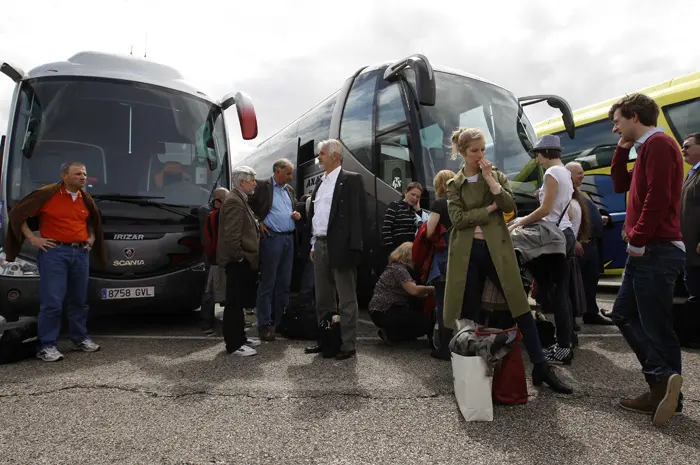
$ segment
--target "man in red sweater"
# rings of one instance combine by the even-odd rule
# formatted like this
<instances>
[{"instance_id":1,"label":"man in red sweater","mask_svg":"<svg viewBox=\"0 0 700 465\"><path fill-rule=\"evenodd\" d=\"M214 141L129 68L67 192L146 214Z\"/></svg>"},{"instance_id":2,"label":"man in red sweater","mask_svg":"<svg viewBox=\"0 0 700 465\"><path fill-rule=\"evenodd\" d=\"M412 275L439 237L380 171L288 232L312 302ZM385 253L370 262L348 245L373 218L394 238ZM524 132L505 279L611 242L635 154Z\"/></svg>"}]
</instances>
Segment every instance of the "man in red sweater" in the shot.
<instances>
[{"instance_id":1,"label":"man in red sweater","mask_svg":"<svg viewBox=\"0 0 700 465\"><path fill-rule=\"evenodd\" d=\"M656 126L660 109L655 101L643 94L634 94L623 98L611 107L609 115L614 124L613 130L620 138L611 164L611 173L615 193L628 193L625 227L628 257L621 286L612 310L612 318L639 360L650 390L637 398L620 400L620 406L631 411L652 415L653 425L660 426L682 409L681 350L673 325L672 311L675 283L684 266L685 251L680 230L681 188L683 181L683 162L677 143ZM628 171L630 150L635 147L637 158L631 171Z\"/></svg>"}]
</instances>

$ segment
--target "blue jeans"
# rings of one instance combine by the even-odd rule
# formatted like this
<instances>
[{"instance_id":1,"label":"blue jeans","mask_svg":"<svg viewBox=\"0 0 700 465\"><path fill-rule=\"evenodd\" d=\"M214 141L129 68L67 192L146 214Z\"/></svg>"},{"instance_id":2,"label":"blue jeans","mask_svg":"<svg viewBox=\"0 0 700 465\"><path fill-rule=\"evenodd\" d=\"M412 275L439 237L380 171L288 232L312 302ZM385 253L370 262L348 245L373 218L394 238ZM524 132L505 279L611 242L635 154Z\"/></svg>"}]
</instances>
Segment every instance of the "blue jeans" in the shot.
<instances>
[{"instance_id":1,"label":"blue jeans","mask_svg":"<svg viewBox=\"0 0 700 465\"><path fill-rule=\"evenodd\" d=\"M37 257L37 264L40 275L40 310L38 318L38 335L40 342L40 349L55 347L60 331L62 314L64 303L68 314L69 327L68 331L70 340L77 344L89 338L86 327L88 314L87 295L89 272L89 251L83 248L74 248L66 246L59 246L47 252L39 251Z\"/></svg>"},{"instance_id":2,"label":"blue jeans","mask_svg":"<svg viewBox=\"0 0 700 465\"><path fill-rule=\"evenodd\" d=\"M673 327L672 307L676 280L683 267L685 260L684 252L669 242L648 246L646 252L642 257L628 256L624 272L623 280L613 307L612 320L618 327L640 362L647 382L658 382L675 373L681 374L681 351L679 341Z\"/></svg>"},{"instance_id":3,"label":"blue jeans","mask_svg":"<svg viewBox=\"0 0 700 465\"><path fill-rule=\"evenodd\" d=\"M289 300L294 254L294 234L278 234L271 232L269 236L265 236L261 241L260 248L260 268L261 274L257 298L257 312L258 328L278 326L280 324L283 310L288 305Z\"/></svg>"}]
</instances>

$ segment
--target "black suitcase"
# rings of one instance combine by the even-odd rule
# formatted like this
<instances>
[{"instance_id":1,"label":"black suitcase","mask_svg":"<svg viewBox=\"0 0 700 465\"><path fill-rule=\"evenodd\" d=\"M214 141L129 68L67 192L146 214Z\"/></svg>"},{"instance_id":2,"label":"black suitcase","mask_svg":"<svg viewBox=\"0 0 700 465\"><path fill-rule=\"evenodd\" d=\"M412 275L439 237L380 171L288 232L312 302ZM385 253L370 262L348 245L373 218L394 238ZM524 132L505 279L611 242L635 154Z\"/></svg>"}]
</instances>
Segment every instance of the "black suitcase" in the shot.
<instances>
[{"instance_id":1,"label":"black suitcase","mask_svg":"<svg viewBox=\"0 0 700 465\"><path fill-rule=\"evenodd\" d=\"M693 348L695 349L700 348L700 301L689 299L680 304L674 304L673 311L674 328L682 347Z\"/></svg>"},{"instance_id":2,"label":"black suitcase","mask_svg":"<svg viewBox=\"0 0 700 465\"><path fill-rule=\"evenodd\" d=\"M37 319L32 317L19 317L16 321L8 322L4 317L0 316L0 364L5 364L17 362L35 356L39 345Z\"/></svg>"}]
</instances>

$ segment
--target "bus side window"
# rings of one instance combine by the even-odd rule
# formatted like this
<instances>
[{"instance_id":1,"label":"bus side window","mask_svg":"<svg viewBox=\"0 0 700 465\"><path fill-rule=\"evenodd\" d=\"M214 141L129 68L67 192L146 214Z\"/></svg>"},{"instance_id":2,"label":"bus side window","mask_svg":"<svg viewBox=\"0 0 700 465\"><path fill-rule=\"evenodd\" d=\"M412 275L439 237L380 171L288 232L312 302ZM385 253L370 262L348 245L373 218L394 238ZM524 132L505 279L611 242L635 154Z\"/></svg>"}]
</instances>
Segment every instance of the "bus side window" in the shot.
<instances>
[{"instance_id":1,"label":"bus side window","mask_svg":"<svg viewBox=\"0 0 700 465\"><path fill-rule=\"evenodd\" d=\"M374 103L376 83L376 73L369 73L360 76L356 79L348 95L343 112L340 131L340 138L356 159L369 170L372 170L372 128Z\"/></svg>"},{"instance_id":2,"label":"bus side window","mask_svg":"<svg viewBox=\"0 0 700 465\"><path fill-rule=\"evenodd\" d=\"M379 177L386 183L400 192L412 181L412 159L409 129L410 128L406 111L403 101L400 87L398 83L392 83L378 92L377 103L377 141L379 161Z\"/></svg>"},{"instance_id":3,"label":"bus side window","mask_svg":"<svg viewBox=\"0 0 700 465\"><path fill-rule=\"evenodd\" d=\"M686 101L671 105L664 106L662 110L679 144L682 144L687 135L700 131L700 98Z\"/></svg>"}]
</instances>

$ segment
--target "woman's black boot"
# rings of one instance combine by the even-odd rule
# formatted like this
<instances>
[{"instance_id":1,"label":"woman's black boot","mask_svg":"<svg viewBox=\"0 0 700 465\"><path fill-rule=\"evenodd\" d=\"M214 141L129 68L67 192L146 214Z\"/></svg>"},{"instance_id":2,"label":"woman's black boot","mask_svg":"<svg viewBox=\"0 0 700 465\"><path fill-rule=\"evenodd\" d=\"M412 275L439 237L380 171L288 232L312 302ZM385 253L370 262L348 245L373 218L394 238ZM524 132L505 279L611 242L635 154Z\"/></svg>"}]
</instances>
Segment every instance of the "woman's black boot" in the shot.
<instances>
[{"instance_id":1,"label":"woman's black boot","mask_svg":"<svg viewBox=\"0 0 700 465\"><path fill-rule=\"evenodd\" d=\"M550 386L552 390L559 393L566 394L573 394L573 389L565 384L557 377L549 363L543 362L534 365L532 376L533 385L540 386L543 382Z\"/></svg>"}]
</instances>

